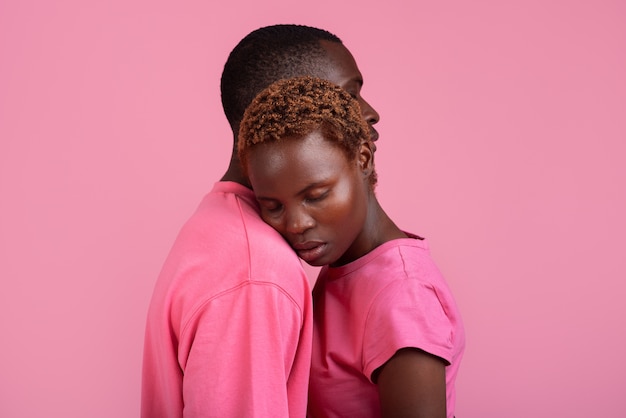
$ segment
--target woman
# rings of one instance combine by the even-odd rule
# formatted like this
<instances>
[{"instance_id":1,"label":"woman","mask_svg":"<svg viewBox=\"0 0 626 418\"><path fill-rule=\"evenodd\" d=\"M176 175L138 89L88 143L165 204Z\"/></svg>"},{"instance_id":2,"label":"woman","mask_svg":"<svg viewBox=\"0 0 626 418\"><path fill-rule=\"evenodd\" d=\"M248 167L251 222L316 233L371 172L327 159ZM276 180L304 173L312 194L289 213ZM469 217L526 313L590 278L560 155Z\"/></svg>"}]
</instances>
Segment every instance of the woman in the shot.
<instances>
[{"instance_id":1,"label":"woman","mask_svg":"<svg viewBox=\"0 0 626 418\"><path fill-rule=\"evenodd\" d=\"M454 383L464 348L464 331L457 307L446 283L430 257L426 242L421 238L398 228L381 207L374 193L376 178L373 143L357 102L338 86L316 78L303 77L276 82L258 95L245 112L239 135L239 154L260 206L263 219L286 239L302 259L313 266L323 266L314 289L314 339L309 401L310 416L365 417L394 416L417 417L453 417L455 397Z\"/></svg>"}]
</instances>

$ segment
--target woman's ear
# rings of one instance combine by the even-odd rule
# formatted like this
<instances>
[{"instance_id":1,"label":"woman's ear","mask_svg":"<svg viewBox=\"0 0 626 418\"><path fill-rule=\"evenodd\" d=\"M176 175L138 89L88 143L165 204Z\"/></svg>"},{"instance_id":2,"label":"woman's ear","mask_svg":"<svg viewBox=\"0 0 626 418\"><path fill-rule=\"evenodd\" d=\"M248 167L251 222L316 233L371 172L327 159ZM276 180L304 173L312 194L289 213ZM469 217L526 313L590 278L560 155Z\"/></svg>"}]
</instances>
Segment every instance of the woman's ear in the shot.
<instances>
[{"instance_id":1,"label":"woman's ear","mask_svg":"<svg viewBox=\"0 0 626 418\"><path fill-rule=\"evenodd\" d=\"M363 140L360 145L358 157L359 166L363 174L363 175L367 177L371 175L374 169L374 154L371 141Z\"/></svg>"}]
</instances>

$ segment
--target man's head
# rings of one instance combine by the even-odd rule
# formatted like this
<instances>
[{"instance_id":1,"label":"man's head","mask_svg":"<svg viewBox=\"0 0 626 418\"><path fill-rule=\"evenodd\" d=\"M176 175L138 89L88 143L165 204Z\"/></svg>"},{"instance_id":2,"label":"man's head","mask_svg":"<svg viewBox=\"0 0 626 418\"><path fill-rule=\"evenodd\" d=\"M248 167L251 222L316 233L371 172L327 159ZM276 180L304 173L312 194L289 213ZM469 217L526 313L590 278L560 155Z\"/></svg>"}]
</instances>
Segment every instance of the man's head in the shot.
<instances>
[{"instance_id":1,"label":"man's head","mask_svg":"<svg viewBox=\"0 0 626 418\"><path fill-rule=\"evenodd\" d=\"M238 132L240 123L246 108L257 94L277 80L302 76L313 76L328 80L343 88L359 101L363 116L370 126L378 122L379 116L373 108L359 96L363 81L362 76L351 54L343 45L338 37L325 30L299 25L275 25L257 29L241 40L231 53L224 67L221 83L222 102L225 114L234 132ZM376 141L378 134L371 127L371 138Z\"/></svg>"}]
</instances>

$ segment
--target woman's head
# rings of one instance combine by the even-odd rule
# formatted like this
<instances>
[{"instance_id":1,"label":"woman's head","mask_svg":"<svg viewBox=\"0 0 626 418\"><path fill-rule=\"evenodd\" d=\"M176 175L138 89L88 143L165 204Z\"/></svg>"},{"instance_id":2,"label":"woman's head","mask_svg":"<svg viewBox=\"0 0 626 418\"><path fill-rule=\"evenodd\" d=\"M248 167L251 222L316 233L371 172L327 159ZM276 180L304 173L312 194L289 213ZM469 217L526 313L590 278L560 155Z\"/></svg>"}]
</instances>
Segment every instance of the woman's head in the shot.
<instances>
[{"instance_id":1,"label":"woman's head","mask_svg":"<svg viewBox=\"0 0 626 418\"><path fill-rule=\"evenodd\" d=\"M313 265L343 264L363 255L367 250L362 238L374 197L373 190L376 180L373 160L374 146L367 123L362 118L358 103L346 92L334 84L313 77L300 77L274 83L256 97L246 111L240 127L239 140L239 156L260 204L262 218L285 237L304 260Z\"/></svg>"}]
</instances>

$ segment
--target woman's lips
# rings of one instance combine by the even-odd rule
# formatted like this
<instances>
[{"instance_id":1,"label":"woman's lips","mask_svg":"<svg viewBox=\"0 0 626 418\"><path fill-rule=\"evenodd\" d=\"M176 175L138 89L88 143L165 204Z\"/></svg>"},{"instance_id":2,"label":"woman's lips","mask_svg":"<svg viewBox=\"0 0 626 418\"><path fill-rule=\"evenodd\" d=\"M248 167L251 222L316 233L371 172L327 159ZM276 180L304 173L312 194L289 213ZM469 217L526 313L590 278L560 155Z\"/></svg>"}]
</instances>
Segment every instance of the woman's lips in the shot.
<instances>
[{"instance_id":1,"label":"woman's lips","mask_svg":"<svg viewBox=\"0 0 626 418\"><path fill-rule=\"evenodd\" d=\"M326 248L326 244L322 242L306 242L301 244L294 244L293 247L299 257L309 264L313 264L316 260L320 258Z\"/></svg>"}]
</instances>

